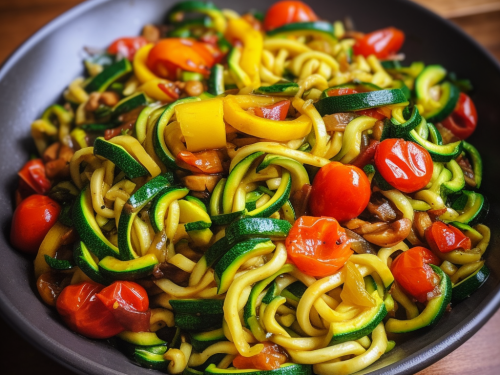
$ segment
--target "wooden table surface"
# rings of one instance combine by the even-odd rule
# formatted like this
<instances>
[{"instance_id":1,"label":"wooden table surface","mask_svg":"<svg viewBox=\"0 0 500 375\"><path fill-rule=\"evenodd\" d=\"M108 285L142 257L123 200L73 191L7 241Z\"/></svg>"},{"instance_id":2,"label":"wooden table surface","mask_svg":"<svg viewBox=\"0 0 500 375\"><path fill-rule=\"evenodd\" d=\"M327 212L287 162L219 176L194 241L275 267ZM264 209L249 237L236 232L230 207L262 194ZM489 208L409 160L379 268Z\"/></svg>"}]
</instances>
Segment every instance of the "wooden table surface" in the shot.
<instances>
[{"instance_id":1,"label":"wooden table surface","mask_svg":"<svg viewBox=\"0 0 500 375\"><path fill-rule=\"evenodd\" d=\"M4 61L23 41L52 19L83 0L0 0L0 63ZM417 375L439 374L456 375L467 374L496 375L500 373L500 347L497 340L500 335L500 310L491 319L482 329L455 351ZM500 60L500 0L415 0L457 24L487 48ZM1 347L0 356L3 360L1 374L6 375L30 375L34 373L59 375L72 373L34 349L0 319L0 331L3 337L2 342L9 344ZM10 368L7 363L16 364Z\"/></svg>"}]
</instances>

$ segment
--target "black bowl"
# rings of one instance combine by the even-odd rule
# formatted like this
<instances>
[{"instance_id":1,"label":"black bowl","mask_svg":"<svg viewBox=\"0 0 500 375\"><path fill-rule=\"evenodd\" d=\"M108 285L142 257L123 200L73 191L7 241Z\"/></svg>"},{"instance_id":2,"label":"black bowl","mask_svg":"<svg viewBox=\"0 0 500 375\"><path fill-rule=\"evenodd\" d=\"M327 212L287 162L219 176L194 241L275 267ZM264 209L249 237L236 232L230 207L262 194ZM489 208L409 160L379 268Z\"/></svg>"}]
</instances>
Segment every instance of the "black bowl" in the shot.
<instances>
[{"instance_id":1,"label":"black bowl","mask_svg":"<svg viewBox=\"0 0 500 375\"><path fill-rule=\"evenodd\" d=\"M126 1L122 0L85 2L61 16L39 31L11 56L0 71L0 107L2 135L0 139L0 167L2 178L0 197L0 219L3 235L0 239L1 264L0 281L0 310L3 318L32 343L45 353L69 368L83 374L115 374L124 373L151 374L148 370L137 367L105 342L90 340L70 332L61 322L56 313L41 302L34 287L32 260L13 250L8 241L12 209L13 192L17 183L16 173L28 158L34 147L29 134L29 124L42 113L43 109L58 99L69 82L82 73L82 46L105 47L117 37L138 34L144 24L154 22L160 23L166 11L175 1L161 0ZM386 374L412 374L438 360L456 348L480 328L491 316L500 304L499 286L500 282L500 210L498 188L500 180L496 163L500 158L497 127L500 122L500 66L482 47L453 25L419 6L409 2L384 0L311 1L310 5L321 16L331 21L351 15L360 31L369 31L392 25L405 31L407 38L403 50L409 62L421 60L426 63L440 63L461 77L470 78L476 88L472 96L477 106L480 122L479 129L470 140L481 150L485 164L485 178L482 190L490 200L491 210L486 222L492 229L492 239L486 258L492 273L486 284L470 298L459 305L443 318L436 327L419 332L416 339L408 340L361 373ZM250 4L221 0L216 5L242 11L250 7L265 10L271 1L255 0Z\"/></svg>"}]
</instances>

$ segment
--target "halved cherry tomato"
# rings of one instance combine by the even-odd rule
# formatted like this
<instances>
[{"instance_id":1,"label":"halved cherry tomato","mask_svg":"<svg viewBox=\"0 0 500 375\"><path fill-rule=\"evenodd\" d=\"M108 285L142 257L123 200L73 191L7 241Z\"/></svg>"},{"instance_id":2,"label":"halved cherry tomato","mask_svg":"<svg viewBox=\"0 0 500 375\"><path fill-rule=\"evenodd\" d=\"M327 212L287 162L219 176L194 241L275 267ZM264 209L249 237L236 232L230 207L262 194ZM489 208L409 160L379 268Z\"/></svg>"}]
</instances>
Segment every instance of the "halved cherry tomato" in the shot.
<instances>
[{"instance_id":1,"label":"halved cherry tomato","mask_svg":"<svg viewBox=\"0 0 500 375\"><path fill-rule=\"evenodd\" d=\"M181 151L177 156L176 162L178 162L179 166L183 168L185 167L195 173L201 173L214 174L223 172L223 168L218 152L214 150L205 151L193 153L188 151Z\"/></svg>"},{"instance_id":2,"label":"halved cherry tomato","mask_svg":"<svg viewBox=\"0 0 500 375\"><path fill-rule=\"evenodd\" d=\"M477 110L471 98L466 93L460 93L459 99L455 108L451 115L441 122L441 124L452 132L456 136L461 139L466 139L473 133L477 125Z\"/></svg>"},{"instance_id":3,"label":"halved cherry tomato","mask_svg":"<svg viewBox=\"0 0 500 375\"><path fill-rule=\"evenodd\" d=\"M404 289L407 292L421 302L427 301L427 294L434 291L439 283L439 279L429 264L439 266L441 263L440 259L430 251L423 247L414 247L402 253L392 262L391 271L395 279Z\"/></svg>"},{"instance_id":4,"label":"halved cherry tomato","mask_svg":"<svg viewBox=\"0 0 500 375\"><path fill-rule=\"evenodd\" d=\"M103 303L108 310L112 312L117 320L126 330L134 332L149 331L150 323L149 298L146 291L143 287L136 283L128 281L117 281L105 288L96 295L99 300Z\"/></svg>"},{"instance_id":5,"label":"halved cherry tomato","mask_svg":"<svg viewBox=\"0 0 500 375\"><path fill-rule=\"evenodd\" d=\"M36 194L28 197L21 202L14 212L13 216L10 236L11 244L17 249L30 254L36 254L44 238L50 229L56 222L60 213L61 209L60 205L49 197Z\"/></svg>"},{"instance_id":6,"label":"halved cherry tomato","mask_svg":"<svg viewBox=\"0 0 500 375\"><path fill-rule=\"evenodd\" d=\"M405 40L405 34L400 30L393 27L389 27L366 34L362 37L356 40L353 50L356 55L362 55L366 57L373 54L378 58L383 59L398 52Z\"/></svg>"},{"instance_id":7,"label":"halved cherry tomato","mask_svg":"<svg viewBox=\"0 0 500 375\"><path fill-rule=\"evenodd\" d=\"M287 361L288 355L284 348L276 344L269 342L261 342L264 346L263 350L260 353L250 357L245 357L239 354L233 361L233 365L238 369L248 369L269 370L273 370L278 368Z\"/></svg>"},{"instance_id":8,"label":"halved cherry tomato","mask_svg":"<svg viewBox=\"0 0 500 375\"><path fill-rule=\"evenodd\" d=\"M327 216L332 217L341 222L357 217L366 207L369 201L371 192L370 187L370 183L365 173L357 167L336 162L331 162L319 170L314 179L311 193L310 206L311 211L314 216Z\"/></svg>"},{"instance_id":9,"label":"halved cherry tomato","mask_svg":"<svg viewBox=\"0 0 500 375\"><path fill-rule=\"evenodd\" d=\"M408 193L414 192L426 186L429 182L432 176L433 170L433 163L429 152L422 147L410 141L405 141L401 139L391 138L393 139L387 139L380 143L376 151L374 159L377 170L388 183L395 188L403 192Z\"/></svg>"},{"instance_id":10,"label":"halved cherry tomato","mask_svg":"<svg viewBox=\"0 0 500 375\"><path fill-rule=\"evenodd\" d=\"M256 116L268 119L279 121L285 121L290 105L290 100L284 100L270 105L254 108L254 112Z\"/></svg>"},{"instance_id":11,"label":"halved cherry tomato","mask_svg":"<svg viewBox=\"0 0 500 375\"><path fill-rule=\"evenodd\" d=\"M280 1L271 6L267 12L264 22L264 27L266 31L269 31L287 24L297 22L309 22L318 20L318 18L311 8L301 1Z\"/></svg>"},{"instance_id":12,"label":"halved cherry tomato","mask_svg":"<svg viewBox=\"0 0 500 375\"><path fill-rule=\"evenodd\" d=\"M209 74L209 70L215 62L215 58L210 53L205 44L191 39L181 38L169 38L160 40L151 50L148 55L147 62L147 66L156 74L161 77L168 78L172 80L176 79L178 69L201 73L207 75Z\"/></svg>"},{"instance_id":13,"label":"halved cherry tomato","mask_svg":"<svg viewBox=\"0 0 500 375\"><path fill-rule=\"evenodd\" d=\"M426 230L425 235L427 242L433 251L448 252L459 249L466 250L471 250L471 239L464 234L457 228L439 221L436 221Z\"/></svg>"},{"instance_id":14,"label":"halved cherry tomato","mask_svg":"<svg viewBox=\"0 0 500 375\"><path fill-rule=\"evenodd\" d=\"M126 37L120 38L114 41L108 48L108 53L113 54L119 54L132 61L136 52L142 47L148 43L147 39L143 37L139 36L140 37Z\"/></svg>"},{"instance_id":15,"label":"halved cherry tomato","mask_svg":"<svg viewBox=\"0 0 500 375\"><path fill-rule=\"evenodd\" d=\"M18 173L20 177L35 193L39 194L43 194L47 192L51 187L51 182L47 178L46 174L45 167L41 159L35 159L28 161Z\"/></svg>"},{"instance_id":16,"label":"halved cherry tomato","mask_svg":"<svg viewBox=\"0 0 500 375\"><path fill-rule=\"evenodd\" d=\"M70 285L63 289L57 300L56 305L58 311L65 323L74 331L87 337L101 339L109 338L125 330L119 323L112 312L103 304L96 294L102 290L105 286L92 282L84 282L76 285Z\"/></svg>"},{"instance_id":17,"label":"halved cherry tomato","mask_svg":"<svg viewBox=\"0 0 500 375\"><path fill-rule=\"evenodd\" d=\"M344 229L340 225L334 218L326 217L321 217L301 216L294 224L287 237L285 242L289 258L301 271L309 275L317 277L322 277L334 274L339 269L345 264L353 252L350 247L348 239Z\"/></svg>"},{"instance_id":18,"label":"halved cherry tomato","mask_svg":"<svg viewBox=\"0 0 500 375\"><path fill-rule=\"evenodd\" d=\"M364 110L356 111L356 113L362 116L367 116L375 118L378 120L383 120L388 117L383 114L377 109L366 109Z\"/></svg>"}]
</instances>

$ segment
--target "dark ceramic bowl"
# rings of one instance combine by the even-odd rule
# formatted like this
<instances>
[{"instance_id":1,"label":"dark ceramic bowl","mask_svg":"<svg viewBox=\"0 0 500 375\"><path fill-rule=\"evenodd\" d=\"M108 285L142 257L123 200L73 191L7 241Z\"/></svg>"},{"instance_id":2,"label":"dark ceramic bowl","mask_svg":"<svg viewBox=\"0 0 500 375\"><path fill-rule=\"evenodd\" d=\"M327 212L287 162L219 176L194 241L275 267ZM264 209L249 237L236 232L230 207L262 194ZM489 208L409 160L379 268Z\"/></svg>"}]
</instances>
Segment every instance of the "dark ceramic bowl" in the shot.
<instances>
[{"instance_id":1,"label":"dark ceramic bowl","mask_svg":"<svg viewBox=\"0 0 500 375\"><path fill-rule=\"evenodd\" d=\"M17 183L16 173L28 158L33 149L29 128L30 122L42 114L43 109L58 99L69 82L83 72L82 51L83 46L105 47L117 37L138 34L145 23L160 22L164 14L174 1L164 0L111 0L85 2L56 19L37 33L12 55L0 71L0 106L2 135L0 139L0 168L2 179L0 193L0 223L3 234L0 239L1 266L0 279L0 311L3 318L28 340L49 356L71 369L82 374L118 374L123 373L152 374L148 370L137 367L119 352L104 342L86 339L71 332L62 324L56 313L41 302L34 287L32 260L13 250L8 241L12 209L13 192ZM311 6L322 17L333 21L351 14L358 29L366 32L391 25L403 29L408 37L403 49L409 62L420 60L425 62L442 64L460 77L470 78L476 88L472 96L479 112L480 126L470 141L481 150L485 164L483 191L490 201L491 209L486 222L492 229L492 239L486 258L492 273L486 284L470 298L459 305L443 318L435 328L420 331L415 338L400 345L362 373L385 374L412 374L435 362L459 346L480 328L496 310L500 303L500 210L498 189L500 182L497 163L500 159L500 149L497 136L500 122L500 66L485 50L454 26L426 10L410 2L382 0L310 1ZM219 0L216 5L242 11L250 7L266 10L271 1L255 0L250 3Z\"/></svg>"}]
</instances>

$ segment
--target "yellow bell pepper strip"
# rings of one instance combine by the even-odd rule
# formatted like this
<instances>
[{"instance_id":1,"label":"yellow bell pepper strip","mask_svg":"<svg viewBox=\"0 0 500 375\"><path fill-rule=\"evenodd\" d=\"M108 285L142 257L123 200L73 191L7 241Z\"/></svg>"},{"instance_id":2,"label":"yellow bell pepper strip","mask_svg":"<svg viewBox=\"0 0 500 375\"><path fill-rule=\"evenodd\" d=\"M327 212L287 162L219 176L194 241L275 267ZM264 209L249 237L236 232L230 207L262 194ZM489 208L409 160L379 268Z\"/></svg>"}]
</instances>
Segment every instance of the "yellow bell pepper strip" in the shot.
<instances>
[{"instance_id":1,"label":"yellow bell pepper strip","mask_svg":"<svg viewBox=\"0 0 500 375\"><path fill-rule=\"evenodd\" d=\"M146 64L149 53L154 46L155 45L151 43L144 46L139 49L136 53L134 57L133 63L133 67L134 73L139 81L142 83L155 79L162 79L156 75L150 70Z\"/></svg>"},{"instance_id":2,"label":"yellow bell pepper strip","mask_svg":"<svg viewBox=\"0 0 500 375\"><path fill-rule=\"evenodd\" d=\"M302 115L296 119L291 121L277 121L258 117L248 112L241 108L234 96L229 95L224 100L224 119L232 126L241 132L261 138L277 141L287 141L304 137L311 131L311 119L306 115Z\"/></svg>"},{"instance_id":3,"label":"yellow bell pepper strip","mask_svg":"<svg viewBox=\"0 0 500 375\"><path fill-rule=\"evenodd\" d=\"M263 45L263 38L262 33L254 29L248 22L241 18L229 20L225 35L225 36L232 44L236 40L243 42L243 47L241 57L239 64L245 73L247 73L250 78L253 87L260 87L260 78L259 69L262 55Z\"/></svg>"},{"instance_id":4,"label":"yellow bell pepper strip","mask_svg":"<svg viewBox=\"0 0 500 375\"><path fill-rule=\"evenodd\" d=\"M176 118L180 126L186 142L187 150L194 152L210 149L217 149L226 147L226 137L223 107L223 100L220 98L181 104L175 107Z\"/></svg>"},{"instance_id":5,"label":"yellow bell pepper strip","mask_svg":"<svg viewBox=\"0 0 500 375\"><path fill-rule=\"evenodd\" d=\"M143 92L150 98L164 102L172 102L176 99L168 95L162 90L157 86L160 84L167 84L170 82L164 79L158 78L153 78L140 86L137 90Z\"/></svg>"}]
</instances>

